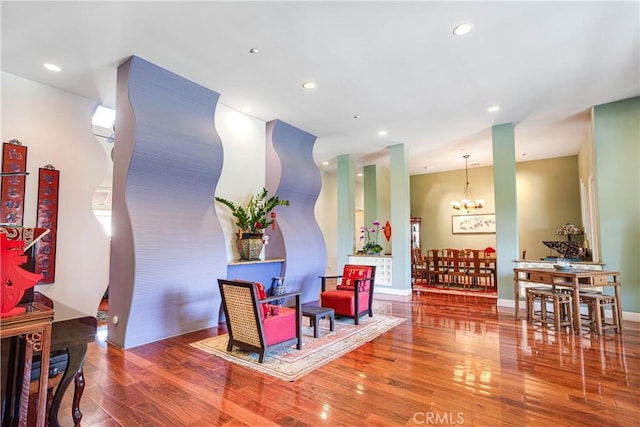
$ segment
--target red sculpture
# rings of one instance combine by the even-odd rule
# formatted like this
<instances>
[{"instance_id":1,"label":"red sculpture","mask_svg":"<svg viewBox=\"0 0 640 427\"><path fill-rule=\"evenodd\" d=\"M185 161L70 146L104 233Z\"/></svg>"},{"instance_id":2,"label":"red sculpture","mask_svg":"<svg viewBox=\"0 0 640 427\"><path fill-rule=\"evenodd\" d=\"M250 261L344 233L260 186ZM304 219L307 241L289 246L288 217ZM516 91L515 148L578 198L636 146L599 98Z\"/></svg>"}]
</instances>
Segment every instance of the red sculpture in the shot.
<instances>
[{"instance_id":1,"label":"red sculpture","mask_svg":"<svg viewBox=\"0 0 640 427\"><path fill-rule=\"evenodd\" d=\"M43 277L42 275L29 272L19 266L25 262L27 257L24 254L24 241L20 240L15 240L9 241L5 234L0 233L0 284L1 288L0 317L5 317L21 313L27 310L23 307L16 307L27 289L33 286L40 281Z\"/></svg>"}]
</instances>

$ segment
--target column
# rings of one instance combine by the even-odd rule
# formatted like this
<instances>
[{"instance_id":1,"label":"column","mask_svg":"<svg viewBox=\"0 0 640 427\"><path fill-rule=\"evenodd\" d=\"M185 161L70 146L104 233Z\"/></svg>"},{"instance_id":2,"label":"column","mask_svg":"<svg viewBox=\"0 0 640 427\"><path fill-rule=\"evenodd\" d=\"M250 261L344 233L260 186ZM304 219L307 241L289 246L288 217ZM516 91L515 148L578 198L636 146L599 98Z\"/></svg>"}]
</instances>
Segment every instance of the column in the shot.
<instances>
[{"instance_id":1,"label":"column","mask_svg":"<svg viewBox=\"0 0 640 427\"><path fill-rule=\"evenodd\" d=\"M513 299L513 260L518 259L518 239L517 198L514 135L514 127L512 123L492 126L494 187L496 222L496 245L497 255L496 276L498 295L499 299Z\"/></svg>"},{"instance_id":2,"label":"column","mask_svg":"<svg viewBox=\"0 0 640 427\"><path fill-rule=\"evenodd\" d=\"M410 241L410 189L408 159L407 150L405 144L398 144L389 147L390 157L390 186L391 190L390 199L390 211L392 232L391 241L393 250L392 255L392 287L395 294L402 295L411 295L411 264Z\"/></svg>"},{"instance_id":3,"label":"column","mask_svg":"<svg viewBox=\"0 0 640 427\"><path fill-rule=\"evenodd\" d=\"M355 250L355 176L354 161L352 155L342 155L337 157L337 197L338 201L337 212L337 233L338 237L337 248L337 267L336 271L342 272L344 266L348 260L348 256L353 254Z\"/></svg>"}]
</instances>

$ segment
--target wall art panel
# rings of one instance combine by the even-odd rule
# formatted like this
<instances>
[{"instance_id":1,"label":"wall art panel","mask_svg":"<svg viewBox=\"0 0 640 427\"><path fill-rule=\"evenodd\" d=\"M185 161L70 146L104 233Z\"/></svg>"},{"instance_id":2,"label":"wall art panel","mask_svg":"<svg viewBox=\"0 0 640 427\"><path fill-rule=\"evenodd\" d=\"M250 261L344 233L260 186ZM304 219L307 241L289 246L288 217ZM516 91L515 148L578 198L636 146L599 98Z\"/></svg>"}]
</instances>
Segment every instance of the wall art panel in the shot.
<instances>
[{"instance_id":1,"label":"wall art panel","mask_svg":"<svg viewBox=\"0 0 640 427\"><path fill-rule=\"evenodd\" d=\"M290 207L276 207L277 225L274 230L267 230L270 238L266 251L269 258L285 258L285 284L288 291L303 291L302 302L308 302L319 300L320 284L319 276L325 274L326 262L326 248L323 235L315 217L314 209L322 186L321 174L313 159L313 148L317 137L279 120L275 120L267 123L267 187L270 192L290 201Z\"/></svg>"},{"instance_id":2,"label":"wall art panel","mask_svg":"<svg viewBox=\"0 0 640 427\"><path fill-rule=\"evenodd\" d=\"M219 94L135 56L119 67L118 82L116 137L114 160L113 227L110 297L117 300L109 315L119 315L119 325L110 325L109 335L118 345L127 348L187 332L217 325L220 302L217 279L226 276L226 249L223 234L213 206L213 195L222 170L223 154L221 142L214 125L214 116Z\"/></svg>"},{"instance_id":3,"label":"wall art panel","mask_svg":"<svg viewBox=\"0 0 640 427\"><path fill-rule=\"evenodd\" d=\"M51 165L39 169L38 188L37 217L36 223L38 228L48 229L50 232L43 236L36 244L34 253L35 257L35 273L42 274L44 278L38 283L43 284L49 284L55 282L56 255L57 245L58 207L59 197L60 172Z\"/></svg>"},{"instance_id":4,"label":"wall art panel","mask_svg":"<svg viewBox=\"0 0 640 427\"><path fill-rule=\"evenodd\" d=\"M0 224L7 225L19 226L23 225L24 207L26 176L21 173L26 173L27 167L27 147L23 145L17 140L13 140L3 143L2 154L2 174L0 185Z\"/></svg>"}]
</instances>

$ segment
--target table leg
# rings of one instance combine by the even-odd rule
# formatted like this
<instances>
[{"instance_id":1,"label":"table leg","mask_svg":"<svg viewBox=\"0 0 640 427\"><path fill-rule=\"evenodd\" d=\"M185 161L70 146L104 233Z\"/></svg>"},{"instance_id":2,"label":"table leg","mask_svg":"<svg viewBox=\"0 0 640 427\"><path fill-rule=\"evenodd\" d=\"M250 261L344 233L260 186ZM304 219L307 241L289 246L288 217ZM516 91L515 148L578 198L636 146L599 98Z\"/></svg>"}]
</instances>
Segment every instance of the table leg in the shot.
<instances>
[{"instance_id":1,"label":"table leg","mask_svg":"<svg viewBox=\"0 0 640 427\"><path fill-rule=\"evenodd\" d=\"M519 311L520 289L520 283L518 275L520 273L515 273L514 280L514 296L515 316L515 320L519 319Z\"/></svg>"},{"instance_id":2,"label":"table leg","mask_svg":"<svg viewBox=\"0 0 640 427\"><path fill-rule=\"evenodd\" d=\"M579 294L579 290L576 283L572 293L573 313L572 312L573 319L573 323L574 333L580 334L581 327L580 304Z\"/></svg>"},{"instance_id":3,"label":"table leg","mask_svg":"<svg viewBox=\"0 0 640 427\"><path fill-rule=\"evenodd\" d=\"M335 316L334 314L330 314L329 316L330 322L330 330L332 333L335 329Z\"/></svg>"},{"instance_id":4,"label":"table leg","mask_svg":"<svg viewBox=\"0 0 640 427\"><path fill-rule=\"evenodd\" d=\"M314 338L318 338L319 336L319 320L320 320L317 315L316 315L312 317L313 321L314 333Z\"/></svg>"},{"instance_id":5,"label":"table leg","mask_svg":"<svg viewBox=\"0 0 640 427\"><path fill-rule=\"evenodd\" d=\"M74 381L74 389L72 409L72 417L74 421L74 426L79 426L83 415L79 407L80 401L84 391L85 383L82 365L77 372Z\"/></svg>"},{"instance_id":6,"label":"table leg","mask_svg":"<svg viewBox=\"0 0 640 427\"><path fill-rule=\"evenodd\" d=\"M619 332L621 333L623 329L622 316L622 302L620 292L620 288L619 283L614 286L616 301L617 314L618 318Z\"/></svg>"},{"instance_id":7,"label":"table leg","mask_svg":"<svg viewBox=\"0 0 640 427\"><path fill-rule=\"evenodd\" d=\"M83 344L67 348L68 356L68 365L58 386L54 393L54 395L49 412L49 427L62 427L58 419L58 411L65 392L72 381L74 381L77 373L83 365L87 349L87 344L83 342ZM72 416L77 415L72 412Z\"/></svg>"}]
</instances>

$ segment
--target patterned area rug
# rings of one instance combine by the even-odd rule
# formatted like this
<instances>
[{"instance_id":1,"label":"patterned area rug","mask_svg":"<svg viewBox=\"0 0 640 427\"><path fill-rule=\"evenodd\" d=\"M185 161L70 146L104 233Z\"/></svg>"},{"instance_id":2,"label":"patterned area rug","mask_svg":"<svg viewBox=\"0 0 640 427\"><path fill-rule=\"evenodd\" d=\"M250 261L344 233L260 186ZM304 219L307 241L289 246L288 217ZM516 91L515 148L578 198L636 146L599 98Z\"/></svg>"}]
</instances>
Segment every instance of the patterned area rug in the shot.
<instances>
[{"instance_id":1,"label":"patterned area rug","mask_svg":"<svg viewBox=\"0 0 640 427\"><path fill-rule=\"evenodd\" d=\"M405 321L404 319L374 313L374 318L362 317L359 326L354 325L352 319L336 319L334 332L329 332L329 321L323 318L320 323L320 338L313 339L313 329L308 326L308 319L303 317L303 343L302 350L298 350L293 346L280 351L267 354L264 363L258 363L258 354L248 352L234 348L231 354L227 352L228 335L226 334L192 343L194 347L237 364L286 381L293 381L372 340L378 336Z\"/></svg>"}]
</instances>

